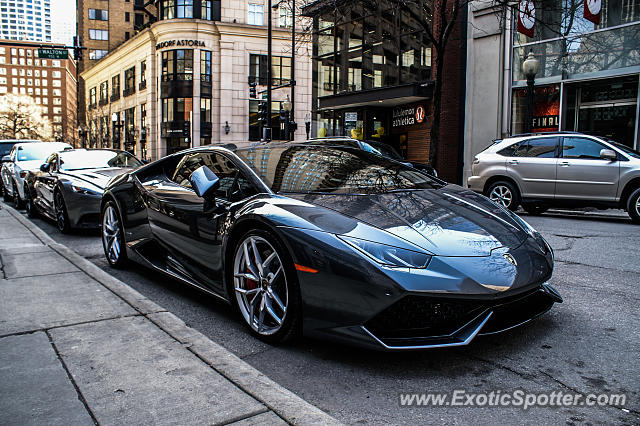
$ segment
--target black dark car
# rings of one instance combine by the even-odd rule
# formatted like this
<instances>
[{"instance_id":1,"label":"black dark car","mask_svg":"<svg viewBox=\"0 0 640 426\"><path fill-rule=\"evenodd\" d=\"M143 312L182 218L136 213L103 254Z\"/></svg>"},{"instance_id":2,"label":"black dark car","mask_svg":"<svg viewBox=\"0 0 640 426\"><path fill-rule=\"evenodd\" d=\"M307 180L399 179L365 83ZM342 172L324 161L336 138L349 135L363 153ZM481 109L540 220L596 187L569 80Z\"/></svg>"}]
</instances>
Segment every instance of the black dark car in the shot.
<instances>
[{"instance_id":1,"label":"black dark car","mask_svg":"<svg viewBox=\"0 0 640 426\"><path fill-rule=\"evenodd\" d=\"M99 226L100 204L104 188L112 178L142 165L137 158L125 151L105 149L75 149L53 153L40 168L40 170L30 172L26 179L28 192L26 202L27 213L31 216L40 213L54 220L61 232L67 232L74 228L95 228Z\"/></svg>"},{"instance_id":2,"label":"black dark car","mask_svg":"<svg viewBox=\"0 0 640 426\"><path fill-rule=\"evenodd\" d=\"M536 318L562 299L549 284L553 268L553 252L544 239L520 218L482 196L454 185L447 184L405 165L356 148L288 144L235 150L213 147L185 150L119 176L106 187L101 204L102 240L106 258L112 266L123 267L129 259L158 270L235 305L248 328L256 336L272 343L286 340L301 332L387 350L466 345L477 335L503 331Z\"/></svg>"}]
</instances>

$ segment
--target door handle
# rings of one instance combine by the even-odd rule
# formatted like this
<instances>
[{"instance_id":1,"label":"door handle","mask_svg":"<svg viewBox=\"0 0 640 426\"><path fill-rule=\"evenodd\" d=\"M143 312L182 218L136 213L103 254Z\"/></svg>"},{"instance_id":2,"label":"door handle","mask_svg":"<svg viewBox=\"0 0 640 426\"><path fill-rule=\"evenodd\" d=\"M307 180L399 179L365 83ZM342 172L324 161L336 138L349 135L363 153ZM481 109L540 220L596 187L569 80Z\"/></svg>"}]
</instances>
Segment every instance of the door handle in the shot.
<instances>
[{"instance_id":1,"label":"door handle","mask_svg":"<svg viewBox=\"0 0 640 426\"><path fill-rule=\"evenodd\" d=\"M565 162L561 162L561 166L564 167L569 167L570 165L571 164L567 161L563 161Z\"/></svg>"},{"instance_id":2,"label":"door handle","mask_svg":"<svg viewBox=\"0 0 640 426\"><path fill-rule=\"evenodd\" d=\"M515 164L513 165L518 164L519 164L519 161L517 160L509 160L509 164Z\"/></svg>"}]
</instances>

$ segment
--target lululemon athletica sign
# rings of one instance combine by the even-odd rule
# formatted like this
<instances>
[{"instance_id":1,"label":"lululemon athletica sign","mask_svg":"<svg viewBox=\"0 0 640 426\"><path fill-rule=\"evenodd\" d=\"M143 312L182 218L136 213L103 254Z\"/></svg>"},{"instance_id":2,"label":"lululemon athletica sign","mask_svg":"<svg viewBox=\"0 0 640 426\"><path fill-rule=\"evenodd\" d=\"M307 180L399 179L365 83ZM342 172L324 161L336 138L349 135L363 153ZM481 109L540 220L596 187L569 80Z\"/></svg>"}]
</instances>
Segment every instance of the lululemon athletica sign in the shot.
<instances>
[{"instance_id":1,"label":"lululemon athletica sign","mask_svg":"<svg viewBox=\"0 0 640 426\"><path fill-rule=\"evenodd\" d=\"M602 0L584 0L584 18L594 23L595 24L599 24L601 18Z\"/></svg>"},{"instance_id":2,"label":"lululemon athletica sign","mask_svg":"<svg viewBox=\"0 0 640 426\"><path fill-rule=\"evenodd\" d=\"M529 37L534 37L535 13L535 6L533 0L521 0L519 4L518 22L517 27L517 31Z\"/></svg>"}]
</instances>

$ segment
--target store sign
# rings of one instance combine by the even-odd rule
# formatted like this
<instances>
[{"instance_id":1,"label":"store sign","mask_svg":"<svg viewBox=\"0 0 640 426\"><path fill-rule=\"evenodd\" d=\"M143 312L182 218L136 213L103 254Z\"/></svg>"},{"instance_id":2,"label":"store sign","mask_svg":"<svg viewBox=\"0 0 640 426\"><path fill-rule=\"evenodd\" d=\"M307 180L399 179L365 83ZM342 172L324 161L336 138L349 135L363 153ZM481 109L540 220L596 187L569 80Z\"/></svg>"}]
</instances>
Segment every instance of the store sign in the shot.
<instances>
[{"instance_id":1,"label":"store sign","mask_svg":"<svg viewBox=\"0 0 640 426\"><path fill-rule=\"evenodd\" d=\"M559 131L560 97L560 88L558 84L549 85L536 87L534 91L534 102L532 128L532 132L536 132ZM519 89L517 94L523 101L526 101L527 89Z\"/></svg>"},{"instance_id":2,"label":"store sign","mask_svg":"<svg viewBox=\"0 0 640 426\"><path fill-rule=\"evenodd\" d=\"M534 37L535 13L535 6L533 0L521 0L519 3L517 31L529 37Z\"/></svg>"},{"instance_id":3,"label":"store sign","mask_svg":"<svg viewBox=\"0 0 640 426\"><path fill-rule=\"evenodd\" d=\"M584 0L584 18L592 22L596 25L600 23L601 12L602 6L602 0Z\"/></svg>"},{"instance_id":4,"label":"store sign","mask_svg":"<svg viewBox=\"0 0 640 426\"><path fill-rule=\"evenodd\" d=\"M422 105L411 107L398 107L393 110L393 116L392 127L396 127L407 126L417 124L424 122L426 115L426 108Z\"/></svg>"},{"instance_id":5,"label":"store sign","mask_svg":"<svg viewBox=\"0 0 640 426\"><path fill-rule=\"evenodd\" d=\"M357 112L346 112L345 115L345 121L356 121L358 120L358 116Z\"/></svg>"},{"instance_id":6,"label":"store sign","mask_svg":"<svg viewBox=\"0 0 640 426\"><path fill-rule=\"evenodd\" d=\"M200 40L169 40L167 41L160 42L156 44L156 50L163 49L169 47L205 47L205 42Z\"/></svg>"}]
</instances>

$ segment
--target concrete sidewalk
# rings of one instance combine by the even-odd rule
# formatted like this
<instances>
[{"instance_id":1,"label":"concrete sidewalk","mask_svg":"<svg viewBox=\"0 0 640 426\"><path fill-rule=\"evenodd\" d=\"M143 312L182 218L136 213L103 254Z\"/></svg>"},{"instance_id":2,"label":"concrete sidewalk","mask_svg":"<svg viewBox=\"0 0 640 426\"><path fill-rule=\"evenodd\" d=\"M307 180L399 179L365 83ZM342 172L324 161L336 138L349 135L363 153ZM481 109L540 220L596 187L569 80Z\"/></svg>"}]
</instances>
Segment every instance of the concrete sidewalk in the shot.
<instances>
[{"instance_id":1,"label":"concrete sidewalk","mask_svg":"<svg viewBox=\"0 0 640 426\"><path fill-rule=\"evenodd\" d=\"M10 207L0 204L0 424L58 424L62 425L105 424L337 424L336 420L271 380L228 351L185 324L181 320L67 248L56 243L40 229Z\"/></svg>"}]
</instances>

